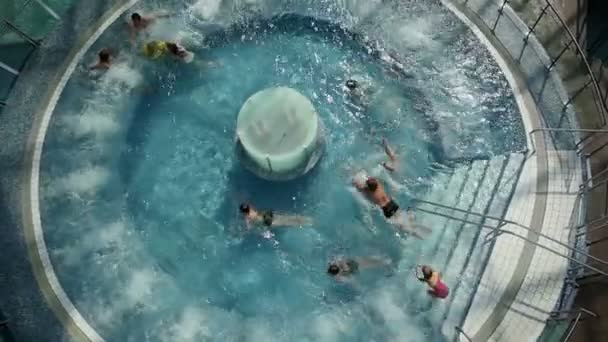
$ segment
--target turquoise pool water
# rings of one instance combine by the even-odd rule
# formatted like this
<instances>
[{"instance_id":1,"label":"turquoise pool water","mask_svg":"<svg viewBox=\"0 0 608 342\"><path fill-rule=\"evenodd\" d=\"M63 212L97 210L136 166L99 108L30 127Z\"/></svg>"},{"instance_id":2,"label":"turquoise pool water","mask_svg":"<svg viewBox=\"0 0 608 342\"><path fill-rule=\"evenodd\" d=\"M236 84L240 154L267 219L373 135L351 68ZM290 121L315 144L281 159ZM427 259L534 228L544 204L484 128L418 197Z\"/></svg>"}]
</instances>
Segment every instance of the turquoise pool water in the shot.
<instances>
[{"instance_id":1,"label":"turquoise pool water","mask_svg":"<svg viewBox=\"0 0 608 342\"><path fill-rule=\"evenodd\" d=\"M377 211L363 205L350 186L350 176L361 167L381 177L403 209L415 198L422 198L439 175L471 159L482 159L523 149L524 137L516 106L500 70L473 36L435 1L359 2L349 8L341 2L239 2L199 1L184 7L169 2L143 5L176 9L174 17L151 28L150 38L178 39L197 55L193 64L181 64L168 59L149 61L139 54L141 41L133 46L125 41L122 18L101 37L68 84L57 107L45 143L41 173L42 221L53 264L63 287L86 319L109 341L191 341L210 340L239 341L335 341L444 340L435 317L412 303L426 292L420 284L412 284L412 268L422 260L411 251L422 244L436 244L439 233L424 241L396 234ZM326 127L327 150L318 165L307 176L285 183L264 182L243 169L234 156L234 131L238 109L251 94L271 86L290 86L311 99ZM313 227L280 229L272 232L246 231L236 209L241 201L251 201L257 206L313 217ZM378 255L391 259L393 266L361 273L355 286L336 283L324 274L329 259L338 256ZM115 65L106 73L96 74L85 69L98 49L111 44L120 51ZM390 177L377 165L383 158L380 140L384 136L397 148L403 173ZM369 92L363 102L350 97L342 85L351 76L361 81Z\"/></svg>"}]
</instances>

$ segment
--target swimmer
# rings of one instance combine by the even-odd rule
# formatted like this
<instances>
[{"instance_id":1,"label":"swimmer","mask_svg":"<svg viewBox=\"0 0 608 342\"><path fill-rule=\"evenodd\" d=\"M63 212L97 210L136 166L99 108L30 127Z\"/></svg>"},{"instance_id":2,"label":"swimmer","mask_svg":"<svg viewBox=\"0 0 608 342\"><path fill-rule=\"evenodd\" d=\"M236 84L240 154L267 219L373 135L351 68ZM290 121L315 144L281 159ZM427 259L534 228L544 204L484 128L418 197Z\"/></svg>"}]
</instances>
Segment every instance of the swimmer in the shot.
<instances>
[{"instance_id":1,"label":"swimmer","mask_svg":"<svg viewBox=\"0 0 608 342\"><path fill-rule=\"evenodd\" d=\"M176 58L186 63L189 63L193 61L194 55L193 53L187 50L183 47L177 43L167 42L165 42L168 52Z\"/></svg>"},{"instance_id":2,"label":"swimmer","mask_svg":"<svg viewBox=\"0 0 608 342\"><path fill-rule=\"evenodd\" d=\"M153 59L157 59L165 55L169 50L166 42L153 40L148 42L144 44L142 51L145 56Z\"/></svg>"},{"instance_id":3,"label":"swimmer","mask_svg":"<svg viewBox=\"0 0 608 342\"><path fill-rule=\"evenodd\" d=\"M330 262L327 271L329 275L334 277L337 281L346 281L348 277L357 274L360 269L388 266L392 263L390 259L372 256L374 257L361 257L342 259L337 259Z\"/></svg>"},{"instance_id":4,"label":"swimmer","mask_svg":"<svg viewBox=\"0 0 608 342\"><path fill-rule=\"evenodd\" d=\"M249 229L249 223L260 224L269 227L283 227L311 225L312 221L310 218L297 215L281 215L275 214L272 210L258 211L249 204L247 203L241 203L239 209L239 210L245 217Z\"/></svg>"},{"instance_id":5,"label":"swimmer","mask_svg":"<svg viewBox=\"0 0 608 342\"><path fill-rule=\"evenodd\" d=\"M386 219L402 231L413 235L418 238L422 239L432 231L429 228L413 224L413 217L410 210L407 211L407 215L403 218L398 214L399 206L385 191L384 187L376 178L365 176L364 180L359 177L353 178L352 183L360 192L364 194L369 201L377 205L381 208Z\"/></svg>"},{"instance_id":6,"label":"swimmer","mask_svg":"<svg viewBox=\"0 0 608 342\"><path fill-rule=\"evenodd\" d=\"M363 97L363 93L357 81L353 79L348 79L345 83L346 88L348 91L350 96L357 100L358 102Z\"/></svg>"},{"instance_id":7,"label":"swimmer","mask_svg":"<svg viewBox=\"0 0 608 342\"><path fill-rule=\"evenodd\" d=\"M421 265L420 268L422 275L417 275L417 277L421 282L425 282L429 287L428 293L432 296L438 298L446 298L449 294L449 289L446 284L441 281L439 272L434 271L430 266L426 265Z\"/></svg>"},{"instance_id":8,"label":"swimmer","mask_svg":"<svg viewBox=\"0 0 608 342\"><path fill-rule=\"evenodd\" d=\"M112 63L113 56L112 55L112 50L109 48L103 48L98 54L98 62L90 67L90 69L95 70L106 70L110 68Z\"/></svg>"},{"instance_id":9,"label":"swimmer","mask_svg":"<svg viewBox=\"0 0 608 342\"><path fill-rule=\"evenodd\" d=\"M391 172L395 172L397 169L397 160L396 155L394 151L390 146L388 143L387 139L383 138L382 142L385 153L388 156L389 160L388 162L382 162L381 165L387 170Z\"/></svg>"},{"instance_id":10,"label":"swimmer","mask_svg":"<svg viewBox=\"0 0 608 342\"><path fill-rule=\"evenodd\" d=\"M139 33L146 30L151 24L155 23L157 19L161 18L165 18L171 16L168 14L159 14L144 16L134 11L131 16L131 21L129 26L130 28L130 33L131 39L134 39L137 35Z\"/></svg>"}]
</instances>

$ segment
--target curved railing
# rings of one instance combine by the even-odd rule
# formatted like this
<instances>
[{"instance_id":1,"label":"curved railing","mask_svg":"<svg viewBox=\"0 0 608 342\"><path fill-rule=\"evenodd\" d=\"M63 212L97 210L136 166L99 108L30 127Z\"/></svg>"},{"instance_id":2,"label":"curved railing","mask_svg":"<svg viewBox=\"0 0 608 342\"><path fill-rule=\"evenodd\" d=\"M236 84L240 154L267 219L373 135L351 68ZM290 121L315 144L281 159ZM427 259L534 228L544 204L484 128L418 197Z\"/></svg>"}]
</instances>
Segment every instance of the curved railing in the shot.
<instances>
[{"instance_id":1,"label":"curved railing","mask_svg":"<svg viewBox=\"0 0 608 342\"><path fill-rule=\"evenodd\" d=\"M580 280L587 277L602 280L607 278L604 267L599 270L591 264L598 262L605 267L606 262L586 250L597 241L589 238L589 234L605 229L608 225L608 170L604 161L608 159L608 130L602 128L607 125L606 105L602 97L602 89L585 50L554 3L548 0L534 2L511 0L449 0L475 15L487 28L487 35L491 35L503 45L504 49L519 67L542 117L541 127L528 132L532 143L542 138L551 149L574 151L583 168L582 181L578 188L577 201L582 204L573 214L570 232L573 237L567 249L569 253L560 255L570 261L567 278L554 312L563 312L571 309ZM576 316L568 315L561 319L569 322L569 328L562 338L570 339L583 315L580 310ZM554 102L546 87L552 87L562 94L558 103ZM596 202L603 201L603 211L586 207L586 203ZM494 233L490 235L490 239L505 233L498 226L489 227ZM461 328L457 327L461 340L472 340ZM548 249L541 244L533 243L538 247ZM536 148L532 145L532 154ZM519 34L519 39L512 37Z\"/></svg>"}]
</instances>

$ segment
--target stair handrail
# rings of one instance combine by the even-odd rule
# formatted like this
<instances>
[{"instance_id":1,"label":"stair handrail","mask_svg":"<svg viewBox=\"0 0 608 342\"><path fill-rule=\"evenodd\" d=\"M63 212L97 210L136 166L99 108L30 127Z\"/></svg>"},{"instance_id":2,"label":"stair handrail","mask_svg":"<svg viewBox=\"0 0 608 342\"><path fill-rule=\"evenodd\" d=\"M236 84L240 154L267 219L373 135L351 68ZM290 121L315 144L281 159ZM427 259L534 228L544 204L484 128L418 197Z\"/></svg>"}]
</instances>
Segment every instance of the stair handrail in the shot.
<instances>
[{"instance_id":1,"label":"stair handrail","mask_svg":"<svg viewBox=\"0 0 608 342\"><path fill-rule=\"evenodd\" d=\"M517 222L496 217L489 215L484 215L470 210L466 210L429 201L414 199L416 202L423 203L472 215L500 222L496 226L470 221L462 218L417 207L416 210L460 221L466 223L490 229L494 232L498 233L485 241L488 242L498 237L503 234L511 235L520 238L537 246L550 251L556 254L564 257L603 275L608 277L608 273L580 261L575 258L560 253L552 249L518 234L501 228L503 226L507 224L512 224L523 229L528 232L531 232L539 236L555 243L571 251L608 267L608 261L602 259L594 256L584 251L556 239Z\"/></svg>"},{"instance_id":2,"label":"stair handrail","mask_svg":"<svg viewBox=\"0 0 608 342\"><path fill-rule=\"evenodd\" d=\"M460 327L458 326L456 326L454 327L457 332L457 333L462 335L470 342L472 342L473 341L471 337Z\"/></svg>"},{"instance_id":3,"label":"stair handrail","mask_svg":"<svg viewBox=\"0 0 608 342\"><path fill-rule=\"evenodd\" d=\"M583 315L583 314L587 314L593 317L593 318L597 318L598 316L596 313L590 310L581 307L577 310L571 312L576 314L576 316L571 321L570 327L568 331L563 335L567 335L562 339L563 342L567 342L573 334L575 330Z\"/></svg>"},{"instance_id":4,"label":"stair handrail","mask_svg":"<svg viewBox=\"0 0 608 342\"><path fill-rule=\"evenodd\" d=\"M530 142L532 146L532 153L536 152L536 148L533 137L534 134L540 132L554 132L587 133L592 133L579 140L576 144L576 151L578 155L583 151L580 147L582 143L592 136L599 133L608 133L608 129L595 129L573 128L548 128L536 128L531 130L528 134L530 138Z\"/></svg>"}]
</instances>

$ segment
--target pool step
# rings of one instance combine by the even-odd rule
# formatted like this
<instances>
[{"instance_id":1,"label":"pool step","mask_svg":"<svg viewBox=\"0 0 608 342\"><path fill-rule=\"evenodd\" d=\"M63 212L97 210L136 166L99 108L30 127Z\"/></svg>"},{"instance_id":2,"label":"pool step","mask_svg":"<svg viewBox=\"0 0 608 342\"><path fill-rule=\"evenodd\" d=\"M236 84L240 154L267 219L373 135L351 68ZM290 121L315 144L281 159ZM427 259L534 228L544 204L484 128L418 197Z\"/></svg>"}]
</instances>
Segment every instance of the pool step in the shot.
<instances>
[{"instance_id":1,"label":"pool step","mask_svg":"<svg viewBox=\"0 0 608 342\"><path fill-rule=\"evenodd\" d=\"M442 273L444 282L451 288L451 294L447 299L440 301L422 295L415 300L412 306L418 312L429 312L429 324L443 324L443 335L450 337L454 335L454 326L459 325L466 311L483 268L483 262L488 254L489 246L482 245L483 237L481 224L496 225L497 221L489 222L483 217L472 213L502 217L509 201L524 160L523 154L511 154L506 156L498 156L488 159L477 159L472 161L469 167L461 167L457 168L443 197L439 196L427 196L417 204L417 221L432 227L434 231L430 243L425 243L426 249L419 257L420 262L430 264ZM423 202L428 201L436 204Z\"/></svg>"},{"instance_id":2,"label":"pool step","mask_svg":"<svg viewBox=\"0 0 608 342\"><path fill-rule=\"evenodd\" d=\"M458 251L448 261L447 266L442 269L444 273L444 280L452 290L450 296L444 300L445 310L433 312L435 318L443 322L442 333L448 337L453 337L455 332L454 327L460 326L477 287L486 259L489 254L491 245L483 243L485 234L490 230L486 228L478 229L475 225L484 225L495 226L499 223L495 220L485 219L477 216L469 215L466 220L474 223L464 224L462 228L462 233L454 250ZM485 215L496 217L503 217L509 203L522 168L525 156L517 152L506 157L491 159L489 169L486 178L492 180L485 183L479 194L477 203L473 204L471 211Z\"/></svg>"},{"instance_id":3,"label":"pool step","mask_svg":"<svg viewBox=\"0 0 608 342\"><path fill-rule=\"evenodd\" d=\"M459 200L460 195L468 177L471 163L454 168L452 173L436 173L433 179L431 187L423 197L426 200L447 205L455 205ZM433 227L442 227L447 223L447 219L430 213L415 211L416 223L422 225L433 228L433 234L427 239L431 241L437 241L440 237L441 230ZM403 248L403 256L402 260L406 261L413 260L420 260L420 256L429 253L429 247L427 243L419 244L420 243L413 244L405 242ZM421 286L417 283L405 282L406 291L411 286ZM414 267L410 264L401 266L405 268Z\"/></svg>"},{"instance_id":4,"label":"pool step","mask_svg":"<svg viewBox=\"0 0 608 342\"><path fill-rule=\"evenodd\" d=\"M420 262L431 265L443 273L443 268L449 259L451 253L457 248L459 231L462 225L460 221L437 215L438 218L436 222L443 222L443 224L431 226L434 230L433 234L438 236L429 246L427 252L421 255ZM474 204L480 191L483 186L490 163L488 160L477 160L472 162L466 174L463 178L462 186L454 196L457 200L451 203L435 202L439 204L456 208L463 210L470 210ZM421 203L419 209L423 208L426 209L434 207L436 213L454 217L462 217L463 215L457 210ZM436 302L427 296L421 296L418 300L415 306L421 311L429 311Z\"/></svg>"}]
</instances>

